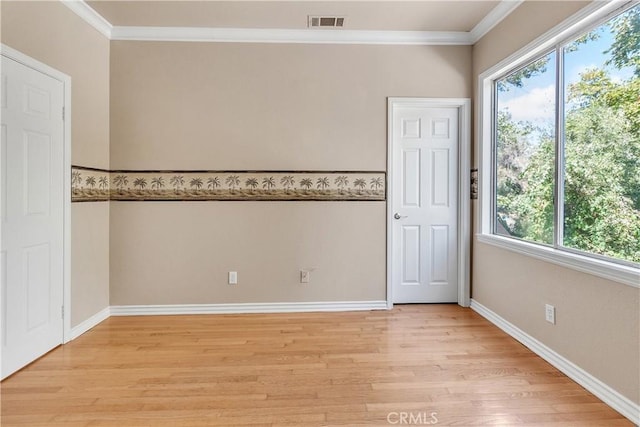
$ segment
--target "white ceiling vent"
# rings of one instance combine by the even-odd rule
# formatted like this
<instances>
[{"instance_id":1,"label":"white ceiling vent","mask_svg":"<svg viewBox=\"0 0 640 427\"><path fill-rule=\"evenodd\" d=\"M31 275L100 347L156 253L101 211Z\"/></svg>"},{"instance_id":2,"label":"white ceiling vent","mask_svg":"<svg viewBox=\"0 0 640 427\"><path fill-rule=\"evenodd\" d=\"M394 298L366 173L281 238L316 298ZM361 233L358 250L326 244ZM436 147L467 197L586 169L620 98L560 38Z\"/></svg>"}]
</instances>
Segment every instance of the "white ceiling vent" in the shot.
<instances>
[{"instance_id":1,"label":"white ceiling vent","mask_svg":"<svg viewBox=\"0 0 640 427\"><path fill-rule=\"evenodd\" d=\"M344 24L344 16L308 16L308 28L342 28Z\"/></svg>"}]
</instances>

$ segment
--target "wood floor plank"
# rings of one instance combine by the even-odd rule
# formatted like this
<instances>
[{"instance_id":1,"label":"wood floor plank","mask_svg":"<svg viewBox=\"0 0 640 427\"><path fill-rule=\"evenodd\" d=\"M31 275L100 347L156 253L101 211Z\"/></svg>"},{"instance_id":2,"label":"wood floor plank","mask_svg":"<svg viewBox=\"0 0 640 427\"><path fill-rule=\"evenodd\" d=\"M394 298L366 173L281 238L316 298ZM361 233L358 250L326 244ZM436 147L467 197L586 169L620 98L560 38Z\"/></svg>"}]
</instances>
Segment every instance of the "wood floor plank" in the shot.
<instances>
[{"instance_id":1,"label":"wood floor plank","mask_svg":"<svg viewBox=\"0 0 640 427\"><path fill-rule=\"evenodd\" d=\"M434 412L438 425L465 426L503 425L512 426L632 426L630 422L532 352L469 309L453 305L405 305L386 311L330 313L111 317L76 340L53 351L0 384L0 424L4 426L90 427L185 426L359 426L388 425L402 414L423 417Z\"/></svg>"}]
</instances>

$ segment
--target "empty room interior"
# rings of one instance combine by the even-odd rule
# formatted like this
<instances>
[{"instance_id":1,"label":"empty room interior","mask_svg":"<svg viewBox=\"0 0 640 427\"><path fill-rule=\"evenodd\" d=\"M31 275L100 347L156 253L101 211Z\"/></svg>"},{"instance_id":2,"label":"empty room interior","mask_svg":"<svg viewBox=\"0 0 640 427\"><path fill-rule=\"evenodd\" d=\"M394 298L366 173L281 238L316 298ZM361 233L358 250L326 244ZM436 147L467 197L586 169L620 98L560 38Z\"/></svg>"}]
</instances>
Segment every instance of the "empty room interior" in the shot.
<instances>
[{"instance_id":1,"label":"empty room interior","mask_svg":"<svg viewBox=\"0 0 640 427\"><path fill-rule=\"evenodd\" d=\"M1 1L1 81L1 347L0 426L235 426L424 425L631 426L640 424L640 21L639 1L484 0L466 1L97 1L87 0Z\"/></svg>"}]
</instances>

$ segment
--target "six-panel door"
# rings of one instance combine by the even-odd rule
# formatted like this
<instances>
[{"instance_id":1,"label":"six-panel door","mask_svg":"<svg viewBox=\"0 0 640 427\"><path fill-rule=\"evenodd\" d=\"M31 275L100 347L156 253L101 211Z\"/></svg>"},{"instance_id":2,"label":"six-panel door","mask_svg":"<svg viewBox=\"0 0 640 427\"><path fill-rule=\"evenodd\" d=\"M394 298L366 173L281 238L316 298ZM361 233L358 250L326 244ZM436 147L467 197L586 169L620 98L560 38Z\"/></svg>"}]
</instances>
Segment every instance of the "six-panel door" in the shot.
<instances>
[{"instance_id":1,"label":"six-panel door","mask_svg":"<svg viewBox=\"0 0 640 427\"><path fill-rule=\"evenodd\" d=\"M394 215L393 224L392 282L393 302L400 303L456 302L458 289L457 268L457 213L459 113L457 107L443 108L412 106L408 107L396 107L393 111L393 133L392 137L393 171L392 211Z\"/></svg>"},{"instance_id":2,"label":"six-panel door","mask_svg":"<svg viewBox=\"0 0 640 427\"><path fill-rule=\"evenodd\" d=\"M63 333L62 307L63 303L63 242L64 176L63 83L2 55L0 100L2 111L0 134L1 140L1 160L0 164L2 231L1 237L2 327L2 353L1 376L4 378L62 343Z\"/></svg>"}]
</instances>

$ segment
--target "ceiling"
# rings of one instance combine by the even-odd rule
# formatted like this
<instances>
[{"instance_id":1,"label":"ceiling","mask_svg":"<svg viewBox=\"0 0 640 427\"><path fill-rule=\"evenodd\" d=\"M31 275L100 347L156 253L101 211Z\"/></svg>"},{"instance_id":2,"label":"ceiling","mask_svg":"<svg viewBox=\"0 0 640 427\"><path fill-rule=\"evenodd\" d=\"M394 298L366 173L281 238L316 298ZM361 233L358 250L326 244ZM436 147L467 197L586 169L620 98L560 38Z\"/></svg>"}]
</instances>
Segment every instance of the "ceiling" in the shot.
<instances>
[{"instance_id":1,"label":"ceiling","mask_svg":"<svg viewBox=\"0 0 640 427\"><path fill-rule=\"evenodd\" d=\"M345 16L344 30L396 31L444 31L469 32L502 2L483 0L460 1L456 0L440 1L434 0L412 1L313 1L309 0L287 1L157 1L102 0L98 1L87 1L88 5L114 26L185 27L277 29L303 29L307 27L308 15L332 15Z\"/></svg>"}]
</instances>

